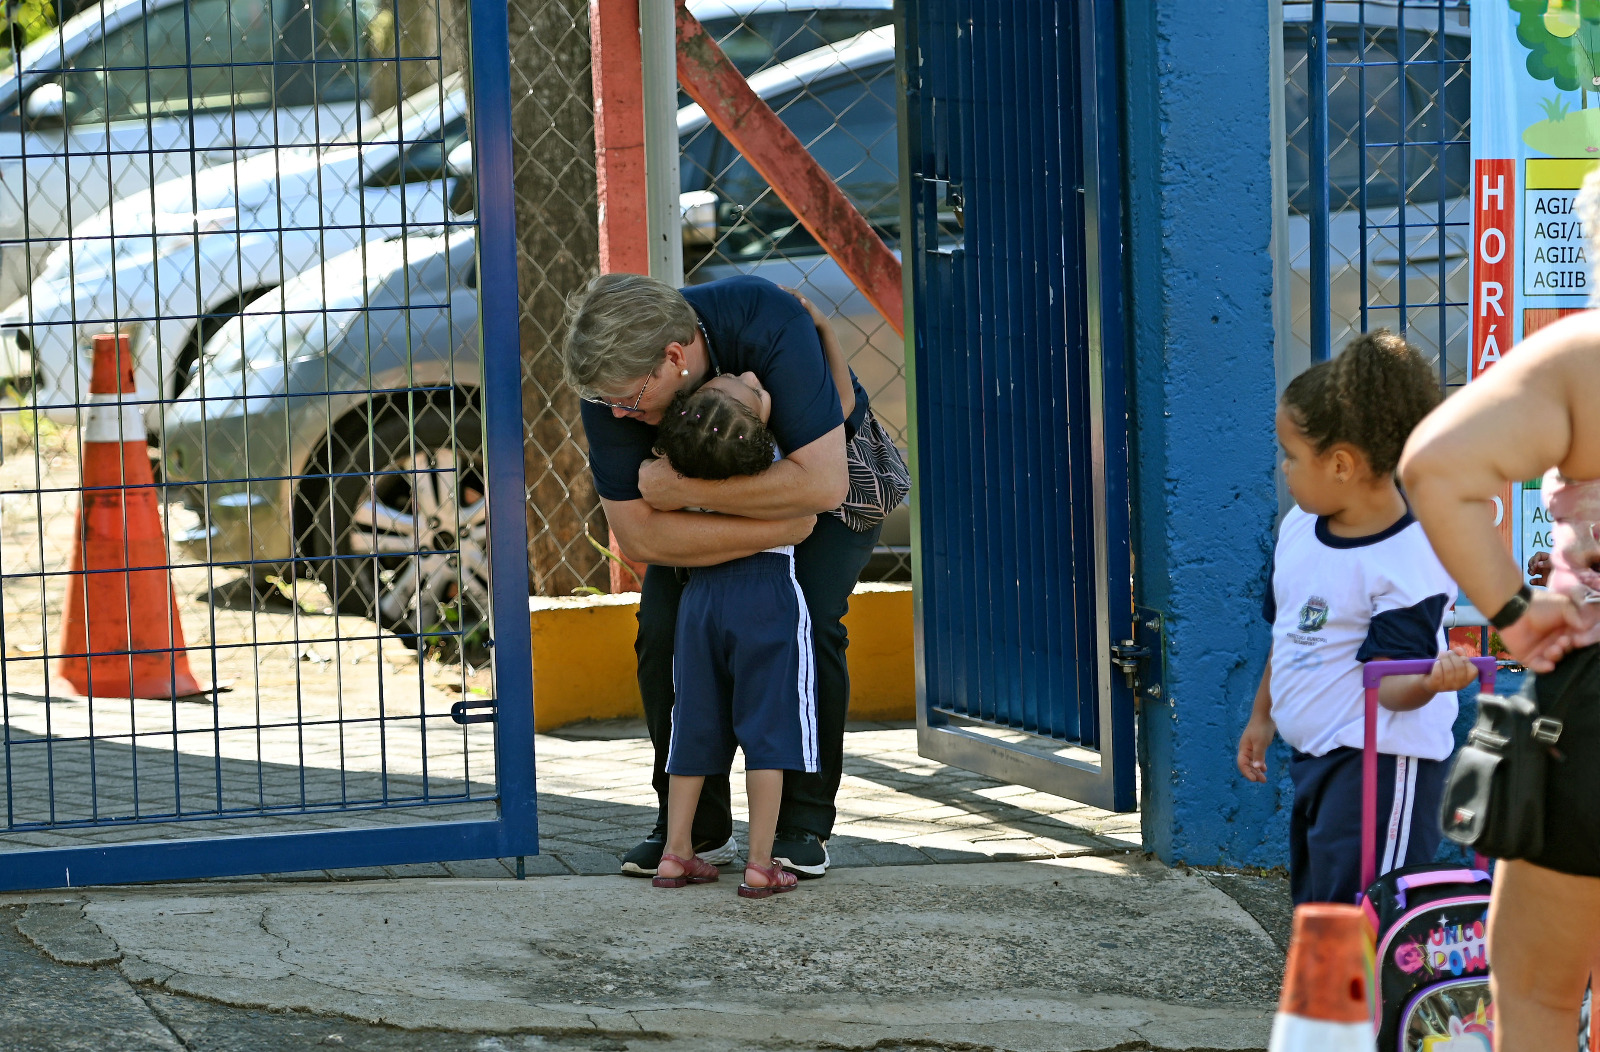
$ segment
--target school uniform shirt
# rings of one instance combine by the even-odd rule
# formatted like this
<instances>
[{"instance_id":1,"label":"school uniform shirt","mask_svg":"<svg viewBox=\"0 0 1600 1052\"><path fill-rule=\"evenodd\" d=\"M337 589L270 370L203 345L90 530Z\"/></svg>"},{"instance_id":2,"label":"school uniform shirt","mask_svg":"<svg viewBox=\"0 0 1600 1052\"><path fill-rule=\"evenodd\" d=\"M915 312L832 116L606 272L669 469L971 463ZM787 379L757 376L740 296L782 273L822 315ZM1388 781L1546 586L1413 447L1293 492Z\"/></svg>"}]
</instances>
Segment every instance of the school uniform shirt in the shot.
<instances>
[{"instance_id":1,"label":"school uniform shirt","mask_svg":"<svg viewBox=\"0 0 1600 1052\"><path fill-rule=\"evenodd\" d=\"M1294 508L1282 522L1262 613L1273 625L1271 681L1272 716L1283 739L1301 753L1319 757L1338 747L1363 748L1363 664L1374 659L1424 659L1437 657L1447 644L1442 618L1457 596L1456 586L1436 557L1421 527L1410 513L1380 534L1352 539L1331 534L1325 519ZM1459 707L1454 693L1442 693L1418 709L1401 713L1379 708L1377 739L1380 753L1446 760L1453 750L1452 726Z\"/></svg>"},{"instance_id":2,"label":"school uniform shirt","mask_svg":"<svg viewBox=\"0 0 1600 1052\"><path fill-rule=\"evenodd\" d=\"M709 348L712 374L753 372L773 397L769 427L781 452L788 456L845 423L848 437L864 417L869 404L866 393L852 372L856 406L847 422L813 320L793 295L761 277L741 275L679 290L697 315ZM608 408L586 401L581 404L581 417L590 448L589 463L599 497L617 502L641 499L637 476L641 464L652 457L657 428L632 417L617 418Z\"/></svg>"}]
</instances>

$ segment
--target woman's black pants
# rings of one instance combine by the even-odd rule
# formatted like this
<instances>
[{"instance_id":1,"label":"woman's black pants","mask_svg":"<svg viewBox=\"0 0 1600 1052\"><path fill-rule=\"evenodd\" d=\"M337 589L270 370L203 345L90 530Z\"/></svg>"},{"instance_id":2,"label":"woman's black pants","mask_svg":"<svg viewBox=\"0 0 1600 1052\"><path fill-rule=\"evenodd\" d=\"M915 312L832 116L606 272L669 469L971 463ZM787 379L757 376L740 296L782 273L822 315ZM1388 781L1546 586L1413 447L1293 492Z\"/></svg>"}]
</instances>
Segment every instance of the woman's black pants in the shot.
<instances>
[{"instance_id":1,"label":"woman's black pants","mask_svg":"<svg viewBox=\"0 0 1600 1052\"><path fill-rule=\"evenodd\" d=\"M850 693L846 660L847 634L842 622L851 593L876 544L881 527L859 534L832 514L822 514L809 538L796 548L796 575L812 617L816 671L820 771L816 774L786 773L777 828L829 838L836 815L835 799L842 774L843 735ZM665 835L669 778L665 769L671 733L674 696L672 659L678 606L687 576L672 567L649 566L643 583L636 648L639 683L647 725L654 749L653 785L658 795L659 810L655 833ZM707 777L700 796L692 834L695 844L725 843L733 829L728 776Z\"/></svg>"}]
</instances>

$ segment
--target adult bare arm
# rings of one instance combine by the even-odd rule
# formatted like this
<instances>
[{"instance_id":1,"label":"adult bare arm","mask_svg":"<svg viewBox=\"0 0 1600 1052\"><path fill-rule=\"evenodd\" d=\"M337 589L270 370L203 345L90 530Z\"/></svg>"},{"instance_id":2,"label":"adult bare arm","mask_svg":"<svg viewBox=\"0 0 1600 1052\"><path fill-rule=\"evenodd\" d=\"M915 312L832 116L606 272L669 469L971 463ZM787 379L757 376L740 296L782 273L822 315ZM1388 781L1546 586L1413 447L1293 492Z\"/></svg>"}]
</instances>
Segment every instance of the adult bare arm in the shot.
<instances>
[{"instance_id":1,"label":"adult bare arm","mask_svg":"<svg viewBox=\"0 0 1600 1052\"><path fill-rule=\"evenodd\" d=\"M756 519L780 519L827 512L839 506L847 494L849 483L843 424L790 454L762 474L712 481L681 477L664 458L644 463L639 472L639 487L645 501L655 510L670 511L691 507Z\"/></svg>"},{"instance_id":2,"label":"adult bare arm","mask_svg":"<svg viewBox=\"0 0 1600 1052\"><path fill-rule=\"evenodd\" d=\"M1554 465L1576 478L1600 476L1600 421L1592 408L1600 405L1600 322L1586 314L1550 326L1524 342L1491 370L1443 403L1413 433L1401 462L1401 474L1414 511L1444 565L1477 608L1493 615L1522 586L1522 573L1499 537L1488 508L1508 482L1536 477ZM1579 624L1575 608L1563 597L1539 593L1531 610L1501 636L1514 654L1537 670L1547 670L1569 644L1568 630Z\"/></svg>"},{"instance_id":3,"label":"adult bare arm","mask_svg":"<svg viewBox=\"0 0 1600 1052\"><path fill-rule=\"evenodd\" d=\"M642 500L616 501L602 499L607 521L626 555L635 560L657 565L688 567L713 565L786 544L797 544L806 539L815 523L815 514L779 519L756 519L733 516L676 511L660 512Z\"/></svg>"}]
</instances>

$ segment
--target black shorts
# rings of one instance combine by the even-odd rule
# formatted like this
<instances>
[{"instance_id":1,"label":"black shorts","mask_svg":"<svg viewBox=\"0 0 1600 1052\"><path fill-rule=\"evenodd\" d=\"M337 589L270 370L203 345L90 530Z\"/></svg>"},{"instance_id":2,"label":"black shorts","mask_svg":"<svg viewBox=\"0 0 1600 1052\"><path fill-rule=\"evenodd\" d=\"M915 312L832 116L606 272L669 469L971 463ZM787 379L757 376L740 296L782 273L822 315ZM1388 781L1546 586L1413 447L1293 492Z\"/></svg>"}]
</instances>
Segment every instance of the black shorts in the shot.
<instances>
[{"instance_id":1,"label":"black shorts","mask_svg":"<svg viewBox=\"0 0 1600 1052\"><path fill-rule=\"evenodd\" d=\"M1575 692L1565 707L1563 732L1556 748L1561 756L1548 765L1544 845L1541 854L1526 860L1546 868L1577 876L1600 877L1600 644L1570 652L1552 672L1536 678L1535 689L1541 711L1547 711L1570 686Z\"/></svg>"}]
</instances>

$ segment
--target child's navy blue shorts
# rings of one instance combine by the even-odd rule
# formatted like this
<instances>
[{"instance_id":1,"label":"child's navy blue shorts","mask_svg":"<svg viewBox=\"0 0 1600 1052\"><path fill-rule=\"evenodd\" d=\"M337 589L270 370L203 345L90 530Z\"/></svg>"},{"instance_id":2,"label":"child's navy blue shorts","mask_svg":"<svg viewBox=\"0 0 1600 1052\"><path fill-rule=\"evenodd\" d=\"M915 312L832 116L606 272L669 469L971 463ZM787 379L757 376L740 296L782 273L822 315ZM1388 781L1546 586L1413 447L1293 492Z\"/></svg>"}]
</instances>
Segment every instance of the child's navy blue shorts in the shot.
<instances>
[{"instance_id":1,"label":"child's navy blue shorts","mask_svg":"<svg viewBox=\"0 0 1600 1052\"><path fill-rule=\"evenodd\" d=\"M815 773L819 768L812 627L808 609L794 572L792 553L762 552L732 562L692 570L679 606L673 671L676 696L667 764L669 774L691 776L725 774L730 770L736 747L743 747L747 770L789 770Z\"/></svg>"},{"instance_id":2,"label":"child's navy blue shorts","mask_svg":"<svg viewBox=\"0 0 1600 1052\"><path fill-rule=\"evenodd\" d=\"M1320 757L1293 752L1288 769L1295 791L1290 830L1290 877L1293 903L1318 902L1354 903L1360 893L1362 777L1361 750L1341 746ZM1378 758L1377 858L1379 875L1404 866L1433 861L1442 839L1439 814L1447 762L1382 754Z\"/></svg>"}]
</instances>

